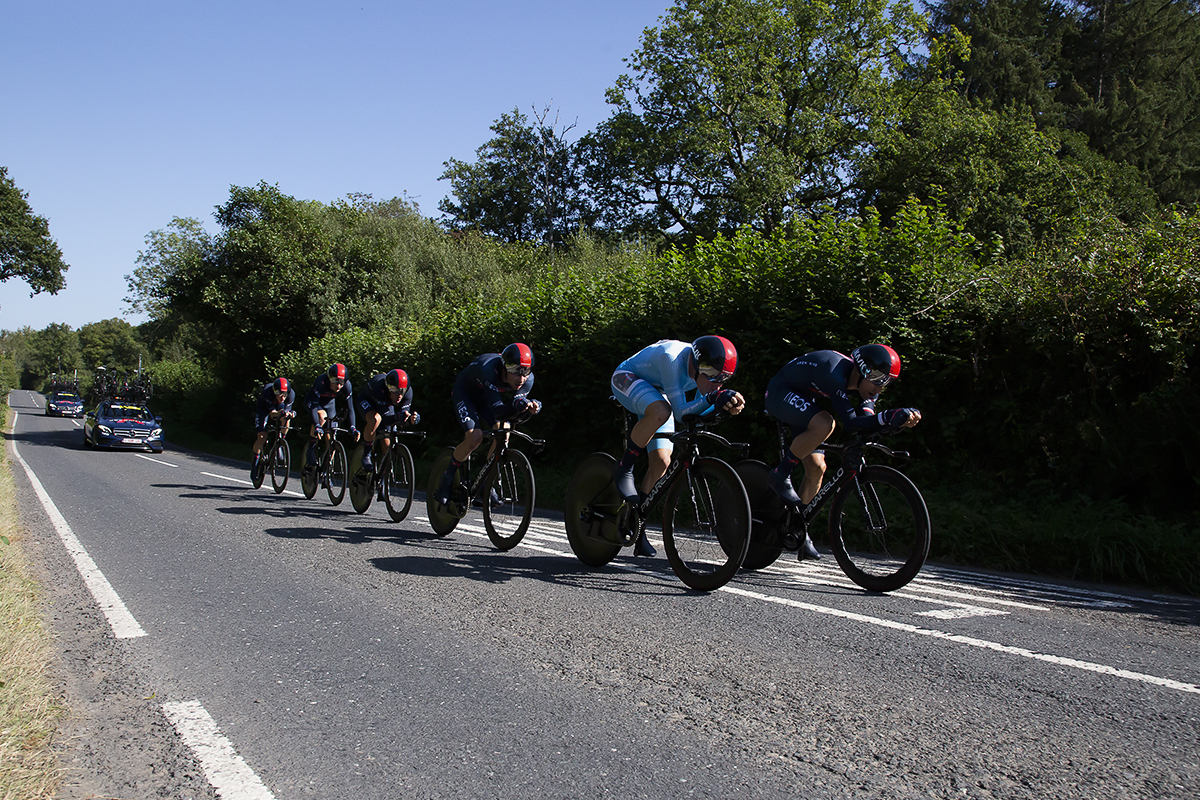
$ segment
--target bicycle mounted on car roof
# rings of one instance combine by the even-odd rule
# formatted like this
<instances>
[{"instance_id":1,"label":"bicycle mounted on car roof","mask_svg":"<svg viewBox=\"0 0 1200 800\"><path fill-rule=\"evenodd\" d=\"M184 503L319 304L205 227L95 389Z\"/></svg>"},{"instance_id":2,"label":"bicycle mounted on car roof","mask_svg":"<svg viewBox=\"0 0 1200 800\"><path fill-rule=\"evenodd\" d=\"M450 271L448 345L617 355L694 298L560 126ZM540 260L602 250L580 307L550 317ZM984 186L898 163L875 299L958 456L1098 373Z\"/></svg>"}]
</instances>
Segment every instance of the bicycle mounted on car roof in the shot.
<instances>
[{"instance_id":1,"label":"bicycle mounted on car roof","mask_svg":"<svg viewBox=\"0 0 1200 800\"><path fill-rule=\"evenodd\" d=\"M700 441L714 442L745 455L749 445L731 442L707 429L726 417L721 413L710 415L687 414L681 419L686 429L669 436L677 446L665 473L637 503L624 500L612 479L616 458L600 451L586 457L576 470L568 486L564 512L568 538L575 555L586 565L596 567L608 564L623 547L633 546L644 531L650 512L661 498L663 502L662 534L669 561L675 574L690 588L708 592L726 584L740 568L750 543L751 509L744 485L732 467L722 459L700 455ZM624 409L625 440L636 416Z\"/></svg>"},{"instance_id":2,"label":"bicycle mounted on car roof","mask_svg":"<svg viewBox=\"0 0 1200 800\"><path fill-rule=\"evenodd\" d=\"M545 448L545 440L536 439L515 428L532 417L527 409L494 429L482 430L483 438L494 440L495 446L472 478L471 463L473 453L453 477L448 500L444 505L436 499L442 476L449 467L455 449L452 445L444 448L433 463L427 488L427 512L430 523L436 535L445 536L452 531L478 498L481 502L486 532L493 545L502 551L512 549L521 541L528 529L536 500L536 485L532 469L526 454L510 447L509 438L515 437L531 444L534 455Z\"/></svg>"}]
</instances>

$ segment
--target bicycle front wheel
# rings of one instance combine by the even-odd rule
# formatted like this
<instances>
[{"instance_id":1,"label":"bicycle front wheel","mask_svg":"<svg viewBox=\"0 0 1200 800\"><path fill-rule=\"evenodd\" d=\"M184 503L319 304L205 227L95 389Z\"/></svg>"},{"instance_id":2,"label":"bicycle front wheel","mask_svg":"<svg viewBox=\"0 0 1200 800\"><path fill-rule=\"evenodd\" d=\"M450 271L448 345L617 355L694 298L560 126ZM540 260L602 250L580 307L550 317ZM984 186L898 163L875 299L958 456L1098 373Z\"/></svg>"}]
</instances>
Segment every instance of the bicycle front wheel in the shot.
<instances>
[{"instance_id":1,"label":"bicycle front wheel","mask_svg":"<svg viewBox=\"0 0 1200 800\"><path fill-rule=\"evenodd\" d=\"M270 467L272 486L276 494L282 493L287 485L290 473L290 447L286 439L280 438L275 445L274 452Z\"/></svg>"},{"instance_id":2,"label":"bicycle front wheel","mask_svg":"<svg viewBox=\"0 0 1200 800\"><path fill-rule=\"evenodd\" d=\"M497 549L504 551L510 550L521 541L528 529L535 503L536 491L534 475L527 457L521 451L509 450L496 463L484 495L483 513L485 528L490 540Z\"/></svg>"},{"instance_id":3,"label":"bicycle front wheel","mask_svg":"<svg viewBox=\"0 0 1200 800\"><path fill-rule=\"evenodd\" d=\"M613 468L616 461L610 454L599 452L587 456L576 469L567 488L564 507L565 525L570 546L579 560L591 568L607 565L621 551L620 538L616 521L618 512L624 502L613 481Z\"/></svg>"},{"instance_id":4,"label":"bicycle front wheel","mask_svg":"<svg viewBox=\"0 0 1200 800\"><path fill-rule=\"evenodd\" d=\"M917 487L904 475L893 468L881 465L870 465L841 488L832 500L829 521L831 544L836 559L847 576L859 586L869 591L880 592L894 591L908 584L919 572L927 558L931 535L931 525L927 507Z\"/></svg>"},{"instance_id":5,"label":"bicycle front wheel","mask_svg":"<svg viewBox=\"0 0 1200 800\"><path fill-rule=\"evenodd\" d=\"M306 465L302 467L301 476L301 485L302 491L306 499L312 499L315 495L319 485L319 470L317 466L309 466L308 456L310 448L313 446L311 442L306 443L302 451L302 464ZM321 457L318 450L318 458Z\"/></svg>"},{"instance_id":6,"label":"bicycle front wheel","mask_svg":"<svg viewBox=\"0 0 1200 800\"><path fill-rule=\"evenodd\" d=\"M452 497L450 506L444 505L435 498L443 475L448 470L455 448L447 446L438 456L433 463L430 473L426 494L427 514L431 526L436 536L447 536L455 527L464 514L457 513L458 508ZM453 476L451 496L460 491L458 477Z\"/></svg>"},{"instance_id":7,"label":"bicycle front wheel","mask_svg":"<svg viewBox=\"0 0 1200 800\"><path fill-rule=\"evenodd\" d=\"M331 442L328 469L328 486L327 491L331 504L335 506L340 504L345 496L349 478L348 473L348 463L347 454L343 445L338 441Z\"/></svg>"},{"instance_id":8,"label":"bicycle front wheel","mask_svg":"<svg viewBox=\"0 0 1200 800\"><path fill-rule=\"evenodd\" d=\"M762 461L747 459L734 464L734 468L744 485L750 502L752 518L750 543L742 568L752 570L765 568L776 561L784 550L784 536L787 519L787 512L782 500L769 484L770 467Z\"/></svg>"},{"instance_id":9,"label":"bicycle front wheel","mask_svg":"<svg viewBox=\"0 0 1200 800\"><path fill-rule=\"evenodd\" d=\"M412 454L407 446L396 441L392 446L384 474L386 483L385 502L391 521L400 522L406 517L411 506L415 487L415 467Z\"/></svg>"},{"instance_id":10,"label":"bicycle front wheel","mask_svg":"<svg viewBox=\"0 0 1200 800\"><path fill-rule=\"evenodd\" d=\"M736 472L724 461L714 458L697 458L688 469L679 472L667 491L663 516L663 536L668 559L677 575L688 587L702 591L712 591L726 584L736 573L745 558L750 540L751 510L746 491Z\"/></svg>"}]
</instances>

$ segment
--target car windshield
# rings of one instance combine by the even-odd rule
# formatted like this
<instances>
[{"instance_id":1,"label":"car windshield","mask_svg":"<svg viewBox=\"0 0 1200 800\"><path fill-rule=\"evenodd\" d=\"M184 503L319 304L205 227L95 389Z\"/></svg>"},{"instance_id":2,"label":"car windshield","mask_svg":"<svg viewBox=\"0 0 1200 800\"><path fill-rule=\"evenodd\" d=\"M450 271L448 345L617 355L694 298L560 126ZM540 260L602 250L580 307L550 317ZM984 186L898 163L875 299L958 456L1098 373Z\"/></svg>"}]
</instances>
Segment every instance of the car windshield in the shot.
<instances>
[{"instance_id":1,"label":"car windshield","mask_svg":"<svg viewBox=\"0 0 1200 800\"><path fill-rule=\"evenodd\" d=\"M76 395L68 393L60 393L55 395L52 399L56 401L69 402L79 402L80 398Z\"/></svg>"},{"instance_id":2,"label":"car windshield","mask_svg":"<svg viewBox=\"0 0 1200 800\"><path fill-rule=\"evenodd\" d=\"M146 407L121 405L109 406L105 415L110 418L128 419L132 419L144 421L153 421L153 416Z\"/></svg>"}]
</instances>

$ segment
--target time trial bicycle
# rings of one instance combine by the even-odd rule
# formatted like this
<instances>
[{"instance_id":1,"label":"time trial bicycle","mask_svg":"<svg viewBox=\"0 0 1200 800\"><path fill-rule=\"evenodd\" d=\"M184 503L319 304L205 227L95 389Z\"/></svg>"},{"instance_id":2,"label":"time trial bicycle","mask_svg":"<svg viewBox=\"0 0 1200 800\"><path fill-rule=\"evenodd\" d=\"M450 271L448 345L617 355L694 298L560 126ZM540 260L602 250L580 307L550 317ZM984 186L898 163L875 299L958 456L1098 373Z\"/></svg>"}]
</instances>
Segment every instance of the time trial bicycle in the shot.
<instances>
[{"instance_id":1,"label":"time trial bicycle","mask_svg":"<svg viewBox=\"0 0 1200 800\"><path fill-rule=\"evenodd\" d=\"M284 491L288 482L290 473L290 448L282 429L282 417L277 417L270 420L267 427L266 435L252 479L253 488L260 488L264 482L266 474L270 472L273 491L278 494Z\"/></svg>"},{"instance_id":2,"label":"time trial bicycle","mask_svg":"<svg viewBox=\"0 0 1200 800\"><path fill-rule=\"evenodd\" d=\"M341 431L335 419L328 419L324 426L317 444L316 465L308 466L308 450L313 446L311 440L305 445L302 455L301 488L306 499L313 499L319 486L326 488L330 502L335 506L340 504L344 498L348 482L348 462L345 448L337 437Z\"/></svg>"},{"instance_id":3,"label":"time trial bicycle","mask_svg":"<svg viewBox=\"0 0 1200 800\"><path fill-rule=\"evenodd\" d=\"M858 587L875 592L895 591L909 583L922 569L930 549L931 523L927 507L919 490L907 476L891 466L865 463L864 452L875 452L906 464L910 453L890 449L876 440L898 432L890 429L854 436L844 443L824 443L823 450L841 454L841 464L808 504L796 508L783 501L769 484L770 467L761 461L747 459L735 465L749 495L754 517L750 548L744 566L748 569L761 569L773 563L785 549L796 550L817 514L829 502L828 530L830 547L841 569ZM778 423L781 454L788 444L788 426Z\"/></svg>"},{"instance_id":4,"label":"time trial bicycle","mask_svg":"<svg viewBox=\"0 0 1200 800\"><path fill-rule=\"evenodd\" d=\"M515 428L530 418L530 412L523 412L497 428L484 431L484 442L494 441L495 445L478 470L472 471L471 462L474 456L468 459L453 478L447 502L441 504L436 495L443 475L449 467L455 447L451 446L444 448L432 464L426 498L428 519L436 535L445 536L452 531L478 498L481 505L485 529L493 545L503 551L510 550L520 542L528 530L536 500L535 478L529 460L523 452L510 447L510 440L513 436L530 444L535 455L545 448L545 440L536 439Z\"/></svg>"},{"instance_id":5,"label":"time trial bicycle","mask_svg":"<svg viewBox=\"0 0 1200 800\"><path fill-rule=\"evenodd\" d=\"M704 416L688 414L682 419L685 429L670 436L675 445L668 468L649 493L636 502L624 500L612 479L616 459L606 452L593 453L583 460L573 475L567 489L564 511L568 540L576 556L587 566L598 567L609 563L623 547L632 546L644 532L651 510L662 499L662 534L667 557L675 574L689 587L701 591L713 591L730 581L742 565L750 543L751 509L744 485L735 470L723 459L700 455L700 442L714 442L744 455L749 450L746 444L733 443L707 429L725 417L721 414ZM634 419L627 411L625 418L625 440Z\"/></svg>"},{"instance_id":6,"label":"time trial bicycle","mask_svg":"<svg viewBox=\"0 0 1200 800\"><path fill-rule=\"evenodd\" d=\"M399 437L424 441L426 435L425 431L401 430L393 423L385 426L381 425L373 442L373 469L367 470L362 469L362 456L366 446L362 442L356 447L350 460L352 465L349 486L351 503L357 513L366 513L376 495L385 503L391 521L399 522L406 518L411 506L416 482L414 460L410 449Z\"/></svg>"}]
</instances>

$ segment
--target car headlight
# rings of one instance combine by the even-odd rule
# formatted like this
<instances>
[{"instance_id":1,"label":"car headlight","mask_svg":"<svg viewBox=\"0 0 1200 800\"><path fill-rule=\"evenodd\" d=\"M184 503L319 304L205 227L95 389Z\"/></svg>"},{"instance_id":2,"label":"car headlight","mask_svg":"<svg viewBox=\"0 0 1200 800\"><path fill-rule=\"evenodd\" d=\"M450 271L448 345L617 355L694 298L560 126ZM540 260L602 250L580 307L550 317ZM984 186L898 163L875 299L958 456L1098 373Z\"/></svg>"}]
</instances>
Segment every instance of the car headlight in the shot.
<instances>
[{"instance_id":1,"label":"car headlight","mask_svg":"<svg viewBox=\"0 0 1200 800\"><path fill-rule=\"evenodd\" d=\"M108 427L104 425L97 425L97 430L103 435L108 436L112 436L112 430Z\"/></svg>"},{"instance_id":2,"label":"car headlight","mask_svg":"<svg viewBox=\"0 0 1200 800\"><path fill-rule=\"evenodd\" d=\"M156 438L162 435L162 428L155 428L149 433L149 438Z\"/></svg>"}]
</instances>

